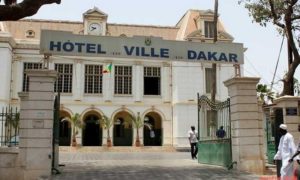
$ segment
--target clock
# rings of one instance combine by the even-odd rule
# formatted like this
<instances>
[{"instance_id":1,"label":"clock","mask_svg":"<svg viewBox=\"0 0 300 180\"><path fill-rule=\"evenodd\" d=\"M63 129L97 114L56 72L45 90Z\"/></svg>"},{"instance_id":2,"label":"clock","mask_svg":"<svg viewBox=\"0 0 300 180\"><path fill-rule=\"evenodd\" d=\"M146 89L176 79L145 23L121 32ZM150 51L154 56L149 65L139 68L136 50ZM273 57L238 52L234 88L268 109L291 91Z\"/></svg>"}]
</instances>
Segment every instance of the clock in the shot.
<instances>
[{"instance_id":1,"label":"clock","mask_svg":"<svg viewBox=\"0 0 300 180\"><path fill-rule=\"evenodd\" d=\"M97 23L91 23L90 25L89 23L88 30L89 34L96 35L100 35L102 31L102 27L101 24Z\"/></svg>"}]
</instances>

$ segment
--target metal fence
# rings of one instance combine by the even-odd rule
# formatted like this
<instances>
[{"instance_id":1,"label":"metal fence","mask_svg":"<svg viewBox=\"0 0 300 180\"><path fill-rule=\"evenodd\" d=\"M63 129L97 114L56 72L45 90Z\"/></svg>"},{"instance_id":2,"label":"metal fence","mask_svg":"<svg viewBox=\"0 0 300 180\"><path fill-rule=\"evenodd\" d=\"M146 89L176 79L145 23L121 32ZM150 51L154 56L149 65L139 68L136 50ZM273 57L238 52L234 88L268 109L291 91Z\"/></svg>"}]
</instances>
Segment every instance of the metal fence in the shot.
<instances>
[{"instance_id":1,"label":"metal fence","mask_svg":"<svg viewBox=\"0 0 300 180\"><path fill-rule=\"evenodd\" d=\"M206 96L199 96L199 93L198 96L198 125L200 142L202 140L220 140L229 139L231 138L230 115L230 99L228 99L222 102L213 102ZM218 136L218 130L220 133L220 130L221 126L223 131L222 136Z\"/></svg>"},{"instance_id":2,"label":"metal fence","mask_svg":"<svg viewBox=\"0 0 300 180\"><path fill-rule=\"evenodd\" d=\"M19 130L20 114L17 108L9 107L4 107L6 108L2 108L0 114L0 146L18 146L19 144Z\"/></svg>"}]
</instances>

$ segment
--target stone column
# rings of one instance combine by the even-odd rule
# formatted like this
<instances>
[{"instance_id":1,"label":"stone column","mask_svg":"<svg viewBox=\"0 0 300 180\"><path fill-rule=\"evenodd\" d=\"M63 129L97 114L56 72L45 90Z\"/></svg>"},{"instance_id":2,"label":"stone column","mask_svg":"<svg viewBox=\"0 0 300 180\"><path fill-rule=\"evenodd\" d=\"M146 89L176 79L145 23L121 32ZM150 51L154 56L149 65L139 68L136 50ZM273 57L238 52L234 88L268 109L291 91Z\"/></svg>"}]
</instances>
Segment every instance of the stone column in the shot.
<instances>
[{"instance_id":1,"label":"stone column","mask_svg":"<svg viewBox=\"0 0 300 180\"><path fill-rule=\"evenodd\" d=\"M20 127L19 131L20 141L20 153L22 173L22 179L26 180L37 179L40 177L50 177L51 173L52 153L52 142L54 98L54 83L57 76L57 72L52 70L32 70L27 72L29 79L29 93L18 93L21 99L20 116Z\"/></svg>"},{"instance_id":2,"label":"stone column","mask_svg":"<svg viewBox=\"0 0 300 180\"><path fill-rule=\"evenodd\" d=\"M133 71L134 74L133 79L133 83L134 83L132 87L135 88L133 94L134 92L134 101L137 102L141 102L143 99L143 78L144 76L143 71L143 67L141 63L142 62L136 62L134 67L135 69Z\"/></svg>"},{"instance_id":3,"label":"stone column","mask_svg":"<svg viewBox=\"0 0 300 180\"><path fill-rule=\"evenodd\" d=\"M300 122L299 113L300 97L290 96L284 96L274 100L274 104L273 109L276 108L282 108L283 110L283 122L287 125L288 129L288 132L292 134L294 138L294 140L297 146L299 140L298 125ZM278 127L275 127L275 129L278 129Z\"/></svg>"},{"instance_id":4,"label":"stone column","mask_svg":"<svg viewBox=\"0 0 300 180\"><path fill-rule=\"evenodd\" d=\"M231 124L232 146L232 153L233 161L237 161L237 169L240 170L259 174L263 174L265 169L264 160L263 147L262 128L262 124L260 118L259 120L258 103L256 93L256 85L259 81L259 78L241 77L235 77L224 82L225 86L228 87L229 94L231 101Z\"/></svg>"}]
</instances>

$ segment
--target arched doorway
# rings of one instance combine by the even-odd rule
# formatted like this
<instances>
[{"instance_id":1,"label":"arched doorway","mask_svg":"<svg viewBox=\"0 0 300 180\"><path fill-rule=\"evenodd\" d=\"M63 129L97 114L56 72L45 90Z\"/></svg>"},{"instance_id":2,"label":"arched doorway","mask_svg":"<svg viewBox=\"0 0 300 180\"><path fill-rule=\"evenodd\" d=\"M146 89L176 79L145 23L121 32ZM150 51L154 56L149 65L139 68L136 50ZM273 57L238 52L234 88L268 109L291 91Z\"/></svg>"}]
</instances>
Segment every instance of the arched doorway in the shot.
<instances>
[{"instance_id":1,"label":"arched doorway","mask_svg":"<svg viewBox=\"0 0 300 180\"><path fill-rule=\"evenodd\" d=\"M100 116L95 114L87 114L84 118L84 124L82 136L82 145L85 146L101 146L102 144L102 129L100 125Z\"/></svg>"},{"instance_id":2,"label":"arched doorway","mask_svg":"<svg viewBox=\"0 0 300 180\"><path fill-rule=\"evenodd\" d=\"M114 119L113 138L113 145L116 146L132 146L133 138L133 132L131 120L130 121L129 114L126 112L125 111L117 113Z\"/></svg>"},{"instance_id":3,"label":"arched doorway","mask_svg":"<svg viewBox=\"0 0 300 180\"><path fill-rule=\"evenodd\" d=\"M150 130L148 127L144 126L144 146L162 146L162 121L160 115L155 112L149 112L151 113L147 113L144 118L144 122L148 123L152 125L152 129Z\"/></svg>"},{"instance_id":4,"label":"arched doorway","mask_svg":"<svg viewBox=\"0 0 300 180\"><path fill-rule=\"evenodd\" d=\"M59 146L70 146L71 142L71 123L66 119L70 119L71 115L68 112L64 111L60 111L59 126Z\"/></svg>"}]
</instances>

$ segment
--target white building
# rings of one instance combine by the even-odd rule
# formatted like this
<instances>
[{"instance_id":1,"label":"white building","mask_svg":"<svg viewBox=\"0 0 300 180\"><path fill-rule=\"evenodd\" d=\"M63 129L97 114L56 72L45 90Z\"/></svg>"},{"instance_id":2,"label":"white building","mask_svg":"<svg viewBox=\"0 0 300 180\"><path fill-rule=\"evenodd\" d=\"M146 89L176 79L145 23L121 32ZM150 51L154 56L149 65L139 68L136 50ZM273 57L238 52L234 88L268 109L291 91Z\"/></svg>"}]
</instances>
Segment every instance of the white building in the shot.
<instances>
[{"instance_id":1,"label":"white building","mask_svg":"<svg viewBox=\"0 0 300 180\"><path fill-rule=\"evenodd\" d=\"M76 113L80 114L81 121L86 125L77 136L77 142L84 146L100 146L106 144L106 131L99 127L99 120L105 115L113 119L114 123L110 130L114 146L132 146L137 132L130 126L125 125L131 114L136 116L139 112L142 118L153 125L155 137L151 139L149 130L145 128L140 128L140 140L146 146L168 146L181 147L188 146L187 133L191 125L197 126L197 93L210 95L211 72L212 62L217 62L217 100L225 100L229 94L222 82L235 76L235 64L243 64L243 44L233 43L233 37L226 32L222 24L218 21L218 43L213 45L213 12L209 10L188 10L174 27L119 24L109 24L108 15L95 8L84 13L82 22L47 20L32 20L26 19L13 22L0 22L0 49L1 65L0 106L18 106L20 102L17 92L28 91L27 75L24 71L28 69L38 69L46 66L59 72L59 78L55 86L55 92L61 91L61 119L72 116ZM63 120L60 124L60 145L68 145L70 141L70 125ZM110 73L101 73L108 64L112 64L112 69ZM44 32L45 42L40 44L41 30L53 30ZM48 62L44 64L44 54L49 55ZM57 31L69 31L72 33L55 32ZM52 40L52 47L47 47Z\"/></svg>"}]
</instances>

